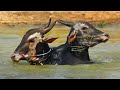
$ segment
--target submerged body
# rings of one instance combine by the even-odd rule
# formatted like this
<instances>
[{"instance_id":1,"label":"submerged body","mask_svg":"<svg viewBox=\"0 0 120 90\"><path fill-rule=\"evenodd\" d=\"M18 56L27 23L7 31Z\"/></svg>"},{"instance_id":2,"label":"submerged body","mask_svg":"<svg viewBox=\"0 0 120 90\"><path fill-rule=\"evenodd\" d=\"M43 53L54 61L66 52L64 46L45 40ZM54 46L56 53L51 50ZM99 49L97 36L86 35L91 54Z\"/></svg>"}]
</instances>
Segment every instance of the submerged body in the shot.
<instances>
[{"instance_id":1,"label":"submerged body","mask_svg":"<svg viewBox=\"0 0 120 90\"><path fill-rule=\"evenodd\" d=\"M53 64L68 65L83 64L94 63L92 62L91 61L89 55L89 47L92 47L100 43L107 42L109 38L109 35L108 34L101 31L93 27L92 25L87 22L81 21L73 22L61 21L63 20L58 20L58 22L67 26L71 27L69 34L67 37L67 39L66 43L55 48L54 48L50 54L50 57L47 59L47 63L45 64ZM75 47L77 48L72 48Z\"/></svg>"},{"instance_id":2,"label":"submerged body","mask_svg":"<svg viewBox=\"0 0 120 90\"><path fill-rule=\"evenodd\" d=\"M54 64L65 65L69 65L82 64L93 63L91 62L90 61L89 54L88 53L88 49L85 50L78 55L78 54L73 52L72 50L71 52L71 45L70 45L67 43L66 43L62 45L53 49L50 54L50 57L48 59L46 64Z\"/></svg>"}]
</instances>

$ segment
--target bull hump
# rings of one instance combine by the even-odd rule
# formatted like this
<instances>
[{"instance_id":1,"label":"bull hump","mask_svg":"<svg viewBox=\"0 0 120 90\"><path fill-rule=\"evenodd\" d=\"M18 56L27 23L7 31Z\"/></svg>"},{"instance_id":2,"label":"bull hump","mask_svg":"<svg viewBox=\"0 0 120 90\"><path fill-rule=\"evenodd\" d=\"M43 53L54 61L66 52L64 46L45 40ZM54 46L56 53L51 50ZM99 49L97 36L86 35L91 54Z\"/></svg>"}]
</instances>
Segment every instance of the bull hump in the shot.
<instances>
[{"instance_id":1,"label":"bull hump","mask_svg":"<svg viewBox=\"0 0 120 90\"><path fill-rule=\"evenodd\" d=\"M37 32L29 36L27 40L32 39L30 38L41 37L41 34Z\"/></svg>"}]
</instances>

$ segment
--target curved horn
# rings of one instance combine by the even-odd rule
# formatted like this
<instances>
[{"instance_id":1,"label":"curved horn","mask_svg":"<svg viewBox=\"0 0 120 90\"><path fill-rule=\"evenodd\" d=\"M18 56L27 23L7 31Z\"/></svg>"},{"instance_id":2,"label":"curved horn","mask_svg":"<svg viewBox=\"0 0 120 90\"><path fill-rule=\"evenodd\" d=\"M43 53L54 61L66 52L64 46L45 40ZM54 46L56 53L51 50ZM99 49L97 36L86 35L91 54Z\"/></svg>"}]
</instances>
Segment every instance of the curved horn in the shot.
<instances>
[{"instance_id":1,"label":"curved horn","mask_svg":"<svg viewBox=\"0 0 120 90\"><path fill-rule=\"evenodd\" d=\"M56 20L60 23L66 25L66 26L73 27L74 23L72 22L65 21L61 20Z\"/></svg>"},{"instance_id":2,"label":"curved horn","mask_svg":"<svg viewBox=\"0 0 120 90\"><path fill-rule=\"evenodd\" d=\"M45 30L41 33L45 34L49 32L54 26L56 23L56 21L50 25L49 26L48 28L44 29Z\"/></svg>"},{"instance_id":3,"label":"curved horn","mask_svg":"<svg viewBox=\"0 0 120 90\"><path fill-rule=\"evenodd\" d=\"M46 24L44 28L50 27L49 26L51 22L51 18L50 18L48 23Z\"/></svg>"}]
</instances>

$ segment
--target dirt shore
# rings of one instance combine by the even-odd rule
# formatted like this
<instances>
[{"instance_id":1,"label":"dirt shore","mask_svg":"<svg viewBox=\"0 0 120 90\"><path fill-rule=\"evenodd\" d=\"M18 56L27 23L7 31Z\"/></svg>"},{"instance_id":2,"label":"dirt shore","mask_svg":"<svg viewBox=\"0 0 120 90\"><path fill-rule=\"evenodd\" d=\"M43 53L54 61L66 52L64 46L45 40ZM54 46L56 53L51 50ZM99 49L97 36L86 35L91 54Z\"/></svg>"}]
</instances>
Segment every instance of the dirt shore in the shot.
<instances>
[{"instance_id":1,"label":"dirt shore","mask_svg":"<svg viewBox=\"0 0 120 90\"><path fill-rule=\"evenodd\" d=\"M81 20L86 21L97 24L98 23L102 22L109 23L119 23L120 21L120 12L118 11L1 11L0 14L0 25L8 25L23 24L42 24L48 22L48 19L51 18L54 20L60 19L70 21L76 21Z\"/></svg>"}]
</instances>

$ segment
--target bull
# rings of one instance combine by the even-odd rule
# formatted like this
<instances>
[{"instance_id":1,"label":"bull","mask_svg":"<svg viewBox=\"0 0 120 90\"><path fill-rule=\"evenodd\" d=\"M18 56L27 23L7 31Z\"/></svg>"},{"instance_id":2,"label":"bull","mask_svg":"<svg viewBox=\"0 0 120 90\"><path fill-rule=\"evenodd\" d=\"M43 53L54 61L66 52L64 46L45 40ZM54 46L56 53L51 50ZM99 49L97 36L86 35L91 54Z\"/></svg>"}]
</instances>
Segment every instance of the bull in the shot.
<instances>
[{"instance_id":1,"label":"bull","mask_svg":"<svg viewBox=\"0 0 120 90\"><path fill-rule=\"evenodd\" d=\"M66 40L65 44L59 46L53 49L48 60L47 59L45 64L52 64L67 65L84 64L95 63L90 60L89 52L89 48L99 44L102 43L104 43L108 41L109 39L109 34L108 34L97 29L89 23L84 21L68 22L69 21L58 20L58 22L62 24L71 28L68 36L67 37L67 42Z\"/></svg>"},{"instance_id":2,"label":"bull","mask_svg":"<svg viewBox=\"0 0 120 90\"><path fill-rule=\"evenodd\" d=\"M54 26L56 22L56 21L51 24L51 18L50 18L48 23L46 25L42 25L38 28L35 28L27 31L25 35L23 37L20 43L11 56L11 58L13 61L14 62L19 62L21 60L27 60L26 57L24 56L28 55L31 56L28 60L34 60L34 57L32 57L36 54L46 53L49 52L50 48L48 44L48 43L52 43L53 41L57 39L58 38L46 38L44 35L50 31ZM29 62L32 64L33 64L31 61Z\"/></svg>"}]
</instances>

